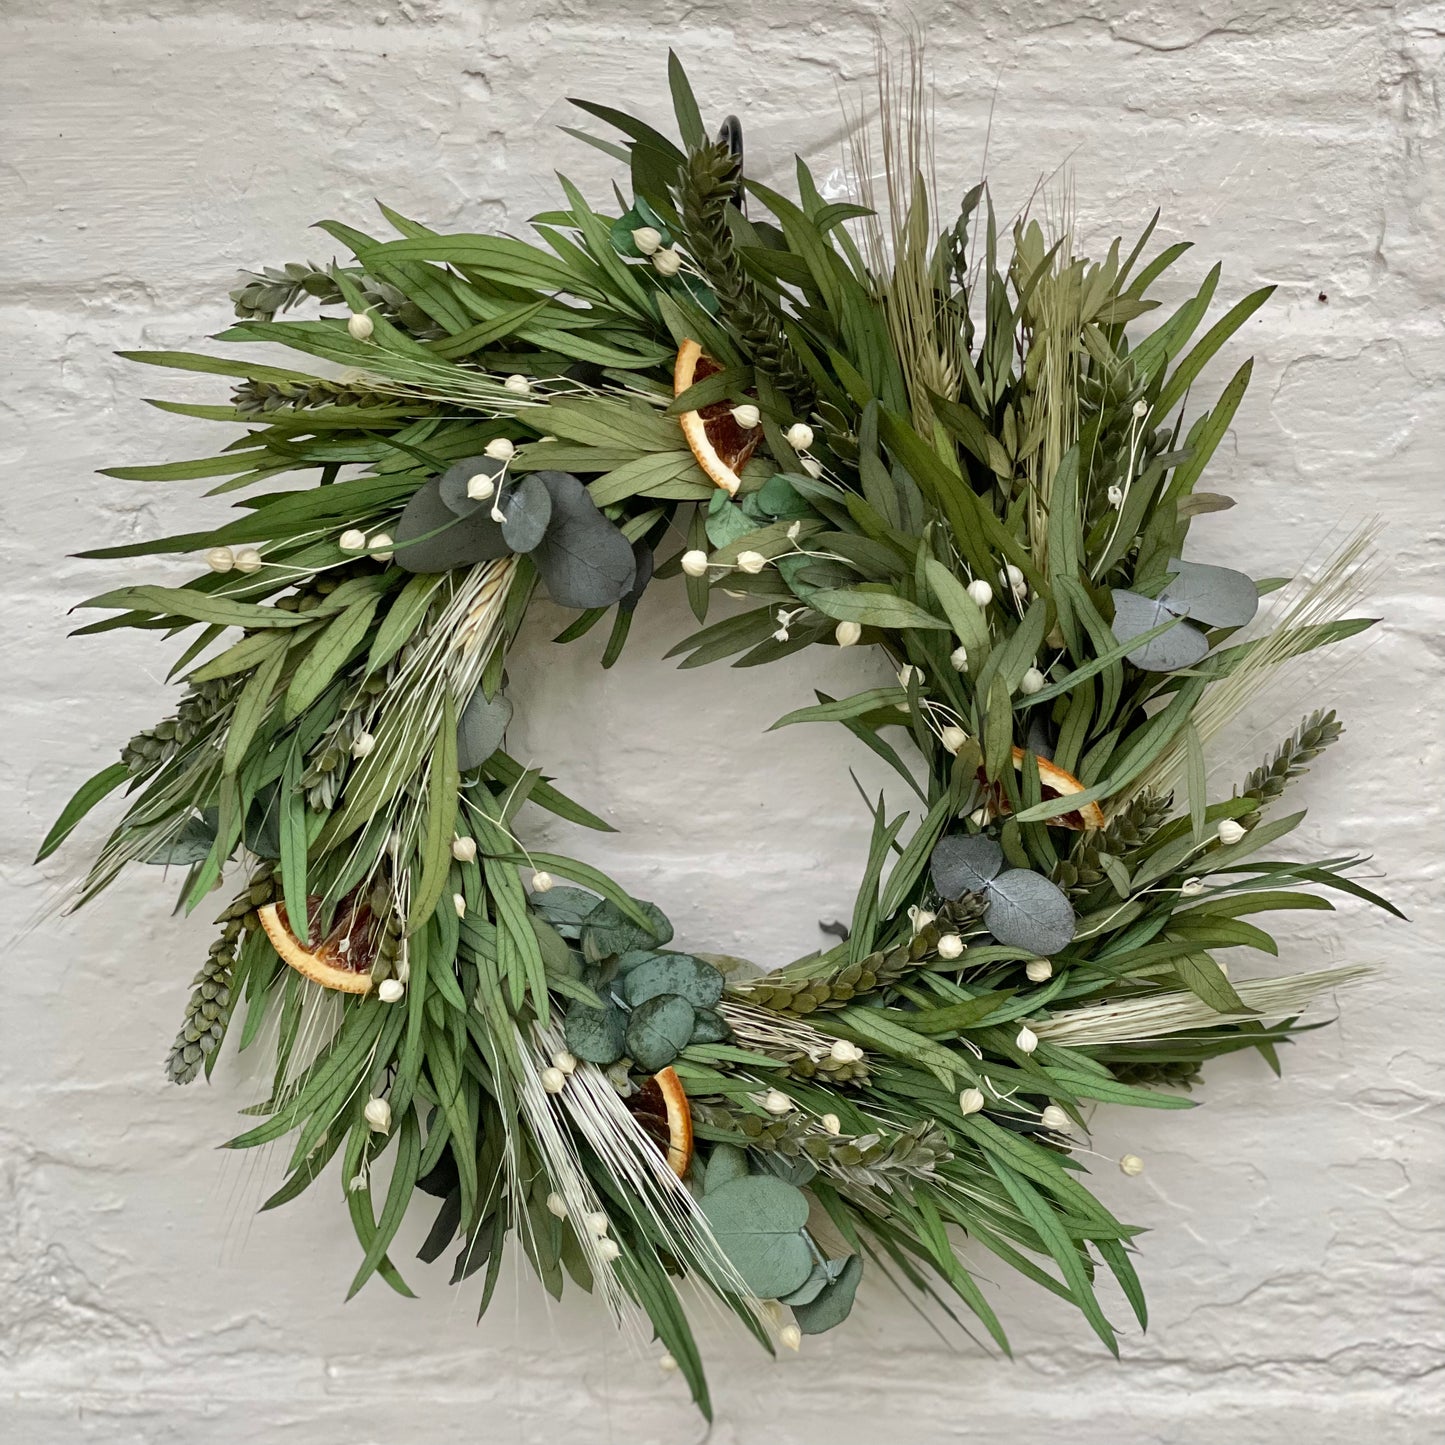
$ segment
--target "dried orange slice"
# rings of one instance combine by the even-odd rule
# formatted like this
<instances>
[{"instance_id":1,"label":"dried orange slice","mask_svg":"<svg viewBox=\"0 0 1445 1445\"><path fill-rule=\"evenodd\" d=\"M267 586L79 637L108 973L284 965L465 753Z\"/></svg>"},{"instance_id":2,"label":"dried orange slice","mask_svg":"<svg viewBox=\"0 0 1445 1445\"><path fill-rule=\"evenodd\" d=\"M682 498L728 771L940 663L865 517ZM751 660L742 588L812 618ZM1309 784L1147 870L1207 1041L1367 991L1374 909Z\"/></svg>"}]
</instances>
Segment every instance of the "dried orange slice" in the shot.
<instances>
[{"instance_id":1,"label":"dried orange slice","mask_svg":"<svg viewBox=\"0 0 1445 1445\"><path fill-rule=\"evenodd\" d=\"M1042 794L1045 799L1066 796L1084 791L1086 786L1070 773L1039 756L1037 762ZM1105 816L1099 802L1088 802L1080 808L1056 816L1048 821L1052 825L1065 827L1078 831L1101 829L1106 826ZM995 786L990 790L992 810L998 814L1007 814L1012 808L1002 787ZM1014 745L1012 749L1013 765L1018 770L1022 770L1025 753L1023 748ZM985 777L980 769L980 780Z\"/></svg>"},{"instance_id":2,"label":"dried orange slice","mask_svg":"<svg viewBox=\"0 0 1445 1445\"><path fill-rule=\"evenodd\" d=\"M307 978L332 990L363 995L372 989L371 967L375 956L373 918L370 907L363 901L340 909L330 931L310 948L302 944L290 929L284 903L269 904L258 910L261 924L278 955L289 965ZM320 897L308 897L307 902L311 937L317 937L320 925L321 901Z\"/></svg>"},{"instance_id":3,"label":"dried orange slice","mask_svg":"<svg viewBox=\"0 0 1445 1445\"><path fill-rule=\"evenodd\" d=\"M669 1166L679 1178L685 1177L693 1155L693 1128L688 1100L678 1075L672 1067L667 1067L653 1076L627 1100L628 1107L644 1131L665 1150Z\"/></svg>"},{"instance_id":4,"label":"dried orange slice","mask_svg":"<svg viewBox=\"0 0 1445 1445\"><path fill-rule=\"evenodd\" d=\"M679 420L684 436L698 464L715 485L735 495L741 483L740 471L752 454L761 436L761 428L743 429L733 416L730 402L720 401L679 415ZM674 396L680 395L691 386L724 369L716 362L705 355L697 342L687 339L679 347L674 370Z\"/></svg>"}]
</instances>

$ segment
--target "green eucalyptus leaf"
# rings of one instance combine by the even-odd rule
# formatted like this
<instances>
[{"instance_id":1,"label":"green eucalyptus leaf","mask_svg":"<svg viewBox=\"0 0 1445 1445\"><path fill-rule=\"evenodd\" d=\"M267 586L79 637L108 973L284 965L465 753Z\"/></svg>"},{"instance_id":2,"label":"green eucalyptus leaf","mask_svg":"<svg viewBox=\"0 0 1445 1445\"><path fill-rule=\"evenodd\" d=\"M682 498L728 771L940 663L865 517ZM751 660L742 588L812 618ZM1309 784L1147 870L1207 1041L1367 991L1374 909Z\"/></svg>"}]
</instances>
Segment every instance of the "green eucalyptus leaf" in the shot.
<instances>
[{"instance_id":1,"label":"green eucalyptus leaf","mask_svg":"<svg viewBox=\"0 0 1445 1445\"><path fill-rule=\"evenodd\" d=\"M397 523L394 534L396 564L413 573L438 573L507 555L509 549L498 524L491 518L489 509L480 507L464 517L459 516L442 500L439 480L433 479L419 488L407 505Z\"/></svg>"},{"instance_id":2,"label":"green eucalyptus leaf","mask_svg":"<svg viewBox=\"0 0 1445 1445\"><path fill-rule=\"evenodd\" d=\"M999 944L1028 950L1039 955L1053 955L1073 940L1076 924L1074 910L1063 892L1048 878L1026 869L1011 869L1001 873L988 883L984 924Z\"/></svg>"},{"instance_id":3,"label":"green eucalyptus leaf","mask_svg":"<svg viewBox=\"0 0 1445 1445\"><path fill-rule=\"evenodd\" d=\"M616 1062L624 1053L628 1021L626 1012L614 1004L601 1009L576 1004L569 1008L564 1023L564 1034L569 1048L578 1058L603 1066Z\"/></svg>"},{"instance_id":4,"label":"green eucalyptus leaf","mask_svg":"<svg viewBox=\"0 0 1445 1445\"><path fill-rule=\"evenodd\" d=\"M726 1143L718 1143L711 1151L704 1174L704 1190L710 1192L736 1179L747 1177L749 1172L746 1151L738 1146Z\"/></svg>"},{"instance_id":5,"label":"green eucalyptus leaf","mask_svg":"<svg viewBox=\"0 0 1445 1445\"><path fill-rule=\"evenodd\" d=\"M479 767L489 759L500 746L513 714L513 707L510 701L500 694L488 700L482 687L478 686L458 719L457 734L457 766L463 772Z\"/></svg>"},{"instance_id":6,"label":"green eucalyptus leaf","mask_svg":"<svg viewBox=\"0 0 1445 1445\"><path fill-rule=\"evenodd\" d=\"M731 1035L731 1030L721 1014L711 1008L697 1008L693 1031L688 1044L709 1044L725 1042Z\"/></svg>"},{"instance_id":7,"label":"green eucalyptus leaf","mask_svg":"<svg viewBox=\"0 0 1445 1445\"><path fill-rule=\"evenodd\" d=\"M1259 593L1254 580L1244 573L1230 568L1185 562L1177 557L1169 561L1167 571L1173 575L1159 595L1159 599L1171 613L1201 621L1213 627L1235 628L1246 625L1257 613Z\"/></svg>"},{"instance_id":8,"label":"green eucalyptus leaf","mask_svg":"<svg viewBox=\"0 0 1445 1445\"><path fill-rule=\"evenodd\" d=\"M994 838L981 835L956 835L944 838L934 848L930 862L930 871L935 886L945 899L955 900L965 895L983 891L998 874L1003 865L1004 857L1002 848Z\"/></svg>"},{"instance_id":9,"label":"green eucalyptus leaf","mask_svg":"<svg viewBox=\"0 0 1445 1445\"><path fill-rule=\"evenodd\" d=\"M177 832L164 844L145 857L144 862L161 866L188 866L204 861L209 854L216 839L216 826L197 815L191 815Z\"/></svg>"},{"instance_id":10,"label":"green eucalyptus leaf","mask_svg":"<svg viewBox=\"0 0 1445 1445\"><path fill-rule=\"evenodd\" d=\"M795 1323L804 1334L818 1334L833 1328L842 1323L851 1311L862 1274L863 1265L861 1256L855 1254L848 1258L838 1276L825 1286L813 1300L793 1307Z\"/></svg>"},{"instance_id":11,"label":"green eucalyptus leaf","mask_svg":"<svg viewBox=\"0 0 1445 1445\"><path fill-rule=\"evenodd\" d=\"M683 997L697 1009L710 1009L720 1000L723 989L723 975L716 969L685 954L661 954L627 971L623 990L628 1003L635 1007L658 995L673 994Z\"/></svg>"},{"instance_id":12,"label":"green eucalyptus leaf","mask_svg":"<svg viewBox=\"0 0 1445 1445\"><path fill-rule=\"evenodd\" d=\"M505 489L498 505L504 516L501 526L503 536L512 551L521 554L530 553L540 544L552 518L552 495L537 474L523 477Z\"/></svg>"},{"instance_id":13,"label":"green eucalyptus leaf","mask_svg":"<svg viewBox=\"0 0 1445 1445\"><path fill-rule=\"evenodd\" d=\"M779 1298L800 1289L813 1271L814 1253L804 1229L810 1212L807 1198L800 1189L770 1175L750 1175L733 1180L707 1192L698 1203L723 1251L751 1292L761 1298Z\"/></svg>"},{"instance_id":14,"label":"green eucalyptus leaf","mask_svg":"<svg viewBox=\"0 0 1445 1445\"><path fill-rule=\"evenodd\" d=\"M490 510L491 502L486 498L472 498L468 490L473 477L484 477L496 486L506 469L508 463L498 458L480 455L459 460L441 476L438 482L438 495L447 508L460 517L466 517L483 508Z\"/></svg>"},{"instance_id":15,"label":"green eucalyptus leaf","mask_svg":"<svg viewBox=\"0 0 1445 1445\"><path fill-rule=\"evenodd\" d=\"M636 579L636 563L630 542L597 508L583 484L572 474L544 470L531 475L550 493L553 520L532 555L549 594L559 606L581 610L612 605L626 595Z\"/></svg>"},{"instance_id":16,"label":"green eucalyptus leaf","mask_svg":"<svg viewBox=\"0 0 1445 1445\"><path fill-rule=\"evenodd\" d=\"M592 958L601 958L664 946L672 937L672 925L654 903L634 900L648 923L645 928L610 899L602 899L586 918L583 930L583 939Z\"/></svg>"},{"instance_id":17,"label":"green eucalyptus leaf","mask_svg":"<svg viewBox=\"0 0 1445 1445\"><path fill-rule=\"evenodd\" d=\"M665 994L650 998L634 1010L628 1022L626 1033L626 1050L639 1067L648 1072L655 1072L668 1066L688 1043L693 1029L695 1013L692 1004L677 995Z\"/></svg>"}]
</instances>

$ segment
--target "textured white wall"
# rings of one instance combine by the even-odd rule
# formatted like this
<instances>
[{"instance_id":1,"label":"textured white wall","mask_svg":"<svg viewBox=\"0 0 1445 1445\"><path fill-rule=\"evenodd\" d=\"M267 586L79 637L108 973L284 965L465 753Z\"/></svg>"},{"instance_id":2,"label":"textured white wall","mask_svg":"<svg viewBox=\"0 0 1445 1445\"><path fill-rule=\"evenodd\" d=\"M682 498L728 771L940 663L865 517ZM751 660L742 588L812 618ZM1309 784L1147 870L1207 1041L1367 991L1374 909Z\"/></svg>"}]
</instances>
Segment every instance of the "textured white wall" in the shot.
<instances>
[{"instance_id":1,"label":"textured white wall","mask_svg":"<svg viewBox=\"0 0 1445 1445\"><path fill-rule=\"evenodd\" d=\"M944 173L974 178L992 109L990 171L1003 209L1071 157L1082 232L1098 244L1164 206L1160 240L1195 239L1199 273L1222 257L1229 296L1272 281L1280 292L1219 361L1216 384L1251 350L1256 379L1214 476L1242 505L1195 528L1199 553L1278 574L1323 542L1336 519L1384 518L1376 639L1311 669L1296 695L1264 703L1218 768L1223 786L1310 702L1338 701L1351 730L1306 783L1301 849L1372 851L1413 926L1356 910L1289 923L1281 966L1366 959L1382 972L1347 998L1341 1023L1290 1048L1282 1083L1251 1058L1221 1064L1191 1116L1099 1113L1097 1187L1139 1224L1154 1325L1112 1362L1069 1311L996 1271L1018 1358L1000 1362L956 1335L952 1352L875 1275L851 1324L773 1367L733 1338L711 1339L718 1445L1024 1440L1051 1445L1324 1445L1437 1440L1442 1418L1441 882L1445 205L1440 84L1445 6L1333 0L982 0L913 7L931 25ZM34 844L65 796L135 728L164 714L164 650L141 639L64 641L67 605L128 573L63 555L216 516L191 494L97 479L95 466L205 454L208 430L143 408L144 395L216 392L115 361L115 347L188 345L226 323L225 291L239 267L331 254L307 223L326 214L367 226L373 195L446 229L515 227L551 201L554 166L604 193L602 162L558 133L566 94L622 99L662 117L666 44L680 47L709 110L743 114L754 172L784 180L795 147L825 173L840 149L835 90L867 76L874 21L899 9L866 0L517 0L5 0L0 7L0 285L4 749L0 749L0 856L9 925L27 921L76 861L30 870ZM0 956L0 1438L8 1445L238 1445L683 1442L703 1437L678 1381L616 1339L584 1300L557 1312L524 1275L474 1328L475 1296L416 1266L417 1303L373 1285L342 1308L356 1253L335 1186L271 1216L253 1215L277 1164L212 1152L258 1087L230 1060L210 1088L171 1089L159 1071L208 930L168 919L169 890L154 875L129 879L86 916L19 935ZM675 589L649 593L625 664L603 675L593 643L550 650L540 621L515 663L521 744L625 831L595 856L671 913L684 939L777 962L815 943L816 919L846 913L864 830L846 768L865 761L841 734L761 731L814 685L861 686L868 657L804 657L766 672L675 672L657 658L689 625ZM1127 1146L1149 1161L1143 1179L1126 1181L1107 1161Z\"/></svg>"}]
</instances>

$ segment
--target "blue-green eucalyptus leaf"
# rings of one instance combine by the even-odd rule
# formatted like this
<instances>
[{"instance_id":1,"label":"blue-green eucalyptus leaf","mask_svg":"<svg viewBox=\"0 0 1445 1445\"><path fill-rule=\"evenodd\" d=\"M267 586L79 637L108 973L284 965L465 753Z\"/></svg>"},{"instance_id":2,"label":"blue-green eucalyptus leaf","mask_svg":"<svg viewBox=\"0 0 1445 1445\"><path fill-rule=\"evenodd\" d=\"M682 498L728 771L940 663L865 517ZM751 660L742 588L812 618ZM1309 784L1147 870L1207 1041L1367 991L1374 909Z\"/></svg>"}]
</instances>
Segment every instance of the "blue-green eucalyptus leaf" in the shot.
<instances>
[{"instance_id":1,"label":"blue-green eucalyptus leaf","mask_svg":"<svg viewBox=\"0 0 1445 1445\"><path fill-rule=\"evenodd\" d=\"M1052 955L1067 946L1074 936L1076 925L1074 910L1063 892L1051 881L1040 874L1026 869L1011 869L1001 873L988 883L984 925L999 944L1028 950L1039 955Z\"/></svg>"},{"instance_id":2,"label":"blue-green eucalyptus leaf","mask_svg":"<svg viewBox=\"0 0 1445 1445\"><path fill-rule=\"evenodd\" d=\"M930 863L930 871L935 886L944 898L951 900L982 891L999 872L1004 862L1003 850L997 841L985 835L959 834L944 838L935 846Z\"/></svg>"}]
</instances>

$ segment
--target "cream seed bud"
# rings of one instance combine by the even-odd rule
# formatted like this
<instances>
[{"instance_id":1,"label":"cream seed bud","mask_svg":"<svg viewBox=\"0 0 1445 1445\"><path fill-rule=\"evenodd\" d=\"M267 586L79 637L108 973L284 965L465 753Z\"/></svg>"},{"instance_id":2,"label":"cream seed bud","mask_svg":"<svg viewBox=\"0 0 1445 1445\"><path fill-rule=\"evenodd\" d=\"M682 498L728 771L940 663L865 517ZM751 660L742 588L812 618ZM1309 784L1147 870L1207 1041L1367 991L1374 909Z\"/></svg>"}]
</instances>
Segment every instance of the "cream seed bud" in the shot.
<instances>
[{"instance_id":1,"label":"cream seed bud","mask_svg":"<svg viewBox=\"0 0 1445 1445\"><path fill-rule=\"evenodd\" d=\"M473 837L454 837L451 846L451 854L455 860L468 863L476 859L478 851L477 844Z\"/></svg>"},{"instance_id":2,"label":"cream seed bud","mask_svg":"<svg viewBox=\"0 0 1445 1445\"><path fill-rule=\"evenodd\" d=\"M1044 983L1053 976L1053 965L1049 959L1033 959L1027 963L1025 971L1027 979L1034 983Z\"/></svg>"},{"instance_id":3,"label":"cream seed bud","mask_svg":"<svg viewBox=\"0 0 1445 1445\"><path fill-rule=\"evenodd\" d=\"M499 523L505 523L508 517L501 507L499 503L493 505L490 511L490 515L492 520Z\"/></svg>"},{"instance_id":4,"label":"cream seed bud","mask_svg":"<svg viewBox=\"0 0 1445 1445\"><path fill-rule=\"evenodd\" d=\"M379 533L370 540L369 549L376 560L380 562L390 562L394 554L392 550L394 543L393 539L388 533Z\"/></svg>"},{"instance_id":5,"label":"cream seed bud","mask_svg":"<svg viewBox=\"0 0 1445 1445\"><path fill-rule=\"evenodd\" d=\"M915 681L921 687L925 680L925 675L922 669L907 663L898 673L898 681L900 686L906 689Z\"/></svg>"},{"instance_id":6,"label":"cream seed bud","mask_svg":"<svg viewBox=\"0 0 1445 1445\"><path fill-rule=\"evenodd\" d=\"M682 265L682 257L675 248L659 249L651 258L651 262L656 271L661 275L669 278L678 274Z\"/></svg>"},{"instance_id":7,"label":"cream seed bud","mask_svg":"<svg viewBox=\"0 0 1445 1445\"><path fill-rule=\"evenodd\" d=\"M544 894L552 889L555 881L550 873L540 870L534 872L531 882L533 891Z\"/></svg>"},{"instance_id":8,"label":"cream seed bud","mask_svg":"<svg viewBox=\"0 0 1445 1445\"><path fill-rule=\"evenodd\" d=\"M1015 592L1024 585L1024 577L1022 572L1015 564L1009 563L999 573L1000 584Z\"/></svg>"},{"instance_id":9,"label":"cream seed bud","mask_svg":"<svg viewBox=\"0 0 1445 1445\"><path fill-rule=\"evenodd\" d=\"M1026 1025L1021 1027L1015 1039L1016 1046L1024 1053L1031 1054L1036 1050L1039 1042L1037 1035Z\"/></svg>"},{"instance_id":10,"label":"cream seed bud","mask_svg":"<svg viewBox=\"0 0 1445 1445\"><path fill-rule=\"evenodd\" d=\"M786 1348L795 1352L799 1350L802 1342L802 1331L796 1324L790 1324L782 1327L779 1332L779 1342Z\"/></svg>"},{"instance_id":11,"label":"cream seed bud","mask_svg":"<svg viewBox=\"0 0 1445 1445\"><path fill-rule=\"evenodd\" d=\"M840 647L847 647L855 645L859 642L862 634L862 628L859 623L849 620L837 622L835 629L835 639Z\"/></svg>"},{"instance_id":12,"label":"cream seed bud","mask_svg":"<svg viewBox=\"0 0 1445 1445\"><path fill-rule=\"evenodd\" d=\"M672 1373L677 1371L679 1367L676 1358L669 1352L664 1352L659 1358L658 1365L666 1373Z\"/></svg>"},{"instance_id":13,"label":"cream seed bud","mask_svg":"<svg viewBox=\"0 0 1445 1445\"><path fill-rule=\"evenodd\" d=\"M964 730L954 725L949 725L942 729L940 735L940 741L945 750L952 755L956 755L968 740L968 736Z\"/></svg>"},{"instance_id":14,"label":"cream seed bud","mask_svg":"<svg viewBox=\"0 0 1445 1445\"><path fill-rule=\"evenodd\" d=\"M822 464L813 457L805 457L800 462L801 469L810 477L816 479L821 476L823 469Z\"/></svg>"},{"instance_id":15,"label":"cream seed bud","mask_svg":"<svg viewBox=\"0 0 1445 1445\"><path fill-rule=\"evenodd\" d=\"M966 648L960 644L950 654L949 661L955 671L962 672L968 667L968 654Z\"/></svg>"},{"instance_id":16,"label":"cream seed bud","mask_svg":"<svg viewBox=\"0 0 1445 1445\"><path fill-rule=\"evenodd\" d=\"M255 548L245 548L235 553L234 564L235 570L244 574L252 574L259 570L264 563L260 553Z\"/></svg>"},{"instance_id":17,"label":"cream seed bud","mask_svg":"<svg viewBox=\"0 0 1445 1445\"><path fill-rule=\"evenodd\" d=\"M477 501L484 501L492 498L496 490L494 480L488 475L480 473L469 478L466 489L468 498Z\"/></svg>"},{"instance_id":18,"label":"cream seed bud","mask_svg":"<svg viewBox=\"0 0 1445 1445\"><path fill-rule=\"evenodd\" d=\"M1136 1177L1142 1174L1144 1170L1144 1161L1138 1155L1127 1153L1119 1159L1119 1168L1126 1176Z\"/></svg>"},{"instance_id":19,"label":"cream seed bud","mask_svg":"<svg viewBox=\"0 0 1445 1445\"><path fill-rule=\"evenodd\" d=\"M762 554L752 550L745 550L739 554L736 560L736 565L739 570L750 575L755 575L763 571L768 560Z\"/></svg>"},{"instance_id":20,"label":"cream seed bud","mask_svg":"<svg viewBox=\"0 0 1445 1445\"><path fill-rule=\"evenodd\" d=\"M391 1108L388 1101L381 1097L370 1098L364 1108L364 1118L371 1129L376 1132L383 1133L389 1132L391 1124Z\"/></svg>"},{"instance_id":21,"label":"cream seed bud","mask_svg":"<svg viewBox=\"0 0 1445 1445\"><path fill-rule=\"evenodd\" d=\"M507 377L503 384L505 389L510 393L518 395L528 395L531 390L532 383L526 376L519 374L512 374Z\"/></svg>"},{"instance_id":22,"label":"cream seed bud","mask_svg":"<svg viewBox=\"0 0 1445 1445\"><path fill-rule=\"evenodd\" d=\"M358 529L353 528L344 531L338 540L338 546L342 551L354 553L366 550L367 540L364 532Z\"/></svg>"},{"instance_id":23,"label":"cream seed bud","mask_svg":"<svg viewBox=\"0 0 1445 1445\"><path fill-rule=\"evenodd\" d=\"M833 1136L839 1136L842 1131L841 1119L836 1114L828 1113L820 1117L819 1123L826 1133Z\"/></svg>"},{"instance_id":24,"label":"cream seed bud","mask_svg":"<svg viewBox=\"0 0 1445 1445\"><path fill-rule=\"evenodd\" d=\"M636 229L631 233L633 244L643 255L650 256L656 253L660 248L662 243L661 233L656 228L649 226L644 226Z\"/></svg>"},{"instance_id":25,"label":"cream seed bud","mask_svg":"<svg viewBox=\"0 0 1445 1445\"><path fill-rule=\"evenodd\" d=\"M855 1063L861 1061L864 1056L864 1051L856 1045L845 1039L834 1039L830 1049L830 1055L833 1060L843 1063Z\"/></svg>"},{"instance_id":26,"label":"cream seed bud","mask_svg":"<svg viewBox=\"0 0 1445 1445\"><path fill-rule=\"evenodd\" d=\"M989 583L981 579L968 583L966 590L970 598L981 608L987 607L993 599L993 590Z\"/></svg>"},{"instance_id":27,"label":"cream seed bud","mask_svg":"<svg viewBox=\"0 0 1445 1445\"><path fill-rule=\"evenodd\" d=\"M1184 897L1197 897L1205 891L1205 882L1200 877L1190 877L1185 879L1180 888L1180 894Z\"/></svg>"},{"instance_id":28,"label":"cream seed bud","mask_svg":"<svg viewBox=\"0 0 1445 1445\"><path fill-rule=\"evenodd\" d=\"M511 440L505 437L497 437L489 441L484 448L484 455L495 460L510 461L515 453L515 445Z\"/></svg>"},{"instance_id":29,"label":"cream seed bud","mask_svg":"<svg viewBox=\"0 0 1445 1445\"><path fill-rule=\"evenodd\" d=\"M405 991L405 986L399 979L391 978L383 981L378 987L378 998L385 1003L396 1003L404 997Z\"/></svg>"},{"instance_id":30,"label":"cream seed bud","mask_svg":"<svg viewBox=\"0 0 1445 1445\"><path fill-rule=\"evenodd\" d=\"M1220 842L1226 846L1236 844L1244 838L1246 830L1240 823L1233 819L1226 818L1220 821L1216 831Z\"/></svg>"},{"instance_id":31,"label":"cream seed bud","mask_svg":"<svg viewBox=\"0 0 1445 1445\"><path fill-rule=\"evenodd\" d=\"M1021 693L1030 696L1042 691L1046 683L1045 675L1036 667L1029 667L1024 673L1020 681L1019 688Z\"/></svg>"},{"instance_id":32,"label":"cream seed bud","mask_svg":"<svg viewBox=\"0 0 1445 1445\"><path fill-rule=\"evenodd\" d=\"M745 430L751 430L756 428L760 425L761 415L758 407L750 403L743 403L731 409L731 416L738 426Z\"/></svg>"},{"instance_id":33,"label":"cream seed bud","mask_svg":"<svg viewBox=\"0 0 1445 1445\"><path fill-rule=\"evenodd\" d=\"M541 1071L540 1078L544 1090L550 1094L559 1094L566 1088L567 1076L561 1069L549 1066Z\"/></svg>"},{"instance_id":34,"label":"cream seed bud","mask_svg":"<svg viewBox=\"0 0 1445 1445\"><path fill-rule=\"evenodd\" d=\"M551 1061L552 1065L568 1075L574 1073L578 1066L578 1060L572 1053L566 1050L559 1050L552 1055Z\"/></svg>"},{"instance_id":35,"label":"cream seed bud","mask_svg":"<svg viewBox=\"0 0 1445 1445\"><path fill-rule=\"evenodd\" d=\"M611 1238L603 1238L597 1241L596 1249L598 1256L605 1262L610 1263L614 1262L620 1257L621 1249Z\"/></svg>"},{"instance_id":36,"label":"cream seed bud","mask_svg":"<svg viewBox=\"0 0 1445 1445\"><path fill-rule=\"evenodd\" d=\"M555 1191L549 1193L545 1202L547 1210L556 1218L560 1220L566 1218L568 1213L567 1206L561 1195Z\"/></svg>"},{"instance_id":37,"label":"cream seed bud","mask_svg":"<svg viewBox=\"0 0 1445 1445\"><path fill-rule=\"evenodd\" d=\"M347 322L347 329L350 336L357 341L365 341L371 338L375 329L372 317L364 312L351 314Z\"/></svg>"},{"instance_id":38,"label":"cream seed bud","mask_svg":"<svg viewBox=\"0 0 1445 1445\"><path fill-rule=\"evenodd\" d=\"M796 543L801 534L802 528L802 524L801 520L795 520L789 526L786 531L786 536L788 540Z\"/></svg>"},{"instance_id":39,"label":"cream seed bud","mask_svg":"<svg viewBox=\"0 0 1445 1445\"><path fill-rule=\"evenodd\" d=\"M785 439L790 447L799 452L805 451L812 446L814 439L814 433L811 427L803 422L796 422L789 427L785 434Z\"/></svg>"},{"instance_id":40,"label":"cream seed bud","mask_svg":"<svg viewBox=\"0 0 1445 1445\"><path fill-rule=\"evenodd\" d=\"M1134 403L1132 410L1133 416L1137 419L1142 419L1148 415L1149 406L1142 398Z\"/></svg>"},{"instance_id":41,"label":"cream seed bud","mask_svg":"<svg viewBox=\"0 0 1445 1445\"><path fill-rule=\"evenodd\" d=\"M983 1093L977 1087L970 1087L965 1089L960 1093L958 1101L961 1113L966 1116L981 1112L985 1105L985 1099Z\"/></svg>"},{"instance_id":42,"label":"cream seed bud","mask_svg":"<svg viewBox=\"0 0 1445 1445\"><path fill-rule=\"evenodd\" d=\"M938 938L936 948L938 955L942 958L950 960L959 958L964 953L964 945L960 936L955 933L947 933Z\"/></svg>"},{"instance_id":43,"label":"cream seed bud","mask_svg":"<svg viewBox=\"0 0 1445 1445\"><path fill-rule=\"evenodd\" d=\"M917 905L913 905L907 910L915 936L935 920L936 914L932 911L921 907Z\"/></svg>"},{"instance_id":44,"label":"cream seed bud","mask_svg":"<svg viewBox=\"0 0 1445 1445\"><path fill-rule=\"evenodd\" d=\"M706 576L708 569L708 554L700 549L693 549L685 552L681 560L681 569L688 577L699 578Z\"/></svg>"},{"instance_id":45,"label":"cream seed bud","mask_svg":"<svg viewBox=\"0 0 1445 1445\"><path fill-rule=\"evenodd\" d=\"M231 549L226 546L219 546L209 549L205 554L205 561L210 570L219 574L229 572L235 564L235 557Z\"/></svg>"},{"instance_id":46,"label":"cream seed bud","mask_svg":"<svg viewBox=\"0 0 1445 1445\"><path fill-rule=\"evenodd\" d=\"M784 1115L792 1111L794 1107L793 1100L787 1095L775 1089L767 1092L762 1102L765 1110L770 1113L779 1116Z\"/></svg>"},{"instance_id":47,"label":"cream seed bud","mask_svg":"<svg viewBox=\"0 0 1445 1445\"><path fill-rule=\"evenodd\" d=\"M1066 1112L1057 1105L1049 1105L1042 1111L1041 1122L1044 1128L1056 1132L1068 1131L1071 1122Z\"/></svg>"},{"instance_id":48,"label":"cream seed bud","mask_svg":"<svg viewBox=\"0 0 1445 1445\"><path fill-rule=\"evenodd\" d=\"M453 893L452 898L453 907L459 919L465 918L467 911L467 903L464 895L460 893Z\"/></svg>"},{"instance_id":49,"label":"cream seed bud","mask_svg":"<svg viewBox=\"0 0 1445 1445\"><path fill-rule=\"evenodd\" d=\"M608 1234L610 1222L605 1212L599 1211L588 1212L585 1217L584 1222L589 1232L595 1237L600 1239Z\"/></svg>"},{"instance_id":50,"label":"cream seed bud","mask_svg":"<svg viewBox=\"0 0 1445 1445\"><path fill-rule=\"evenodd\" d=\"M372 734L362 731L353 739L350 750L353 758L357 760L365 759L375 748L375 739Z\"/></svg>"},{"instance_id":51,"label":"cream seed bud","mask_svg":"<svg viewBox=\"0 0 1445 1445\"><path fill-rule=\"evenodd\" d=\"M1106 494L1108 502L1113 509L1118 510L1122 507L1124 500L1124 492L1122 487L1117 484L1113 484L1108 487Z\"/></svg>"}]
</instances>

